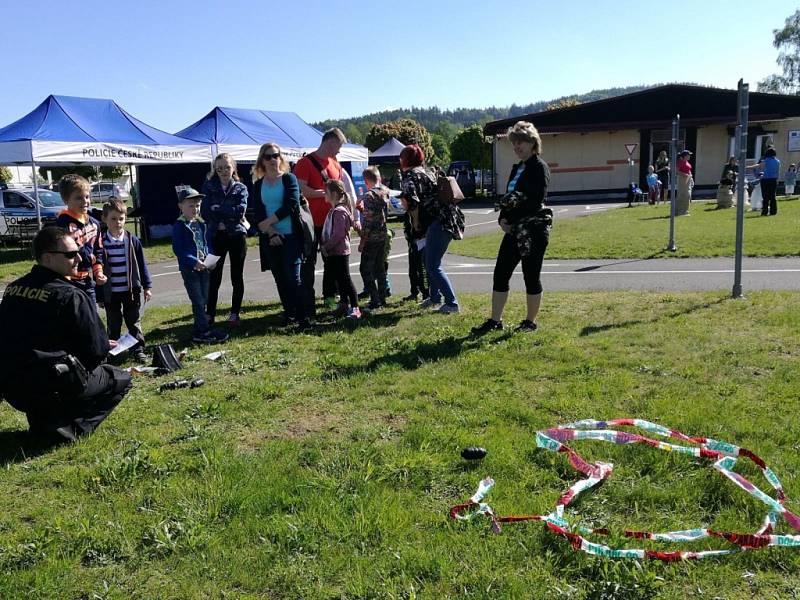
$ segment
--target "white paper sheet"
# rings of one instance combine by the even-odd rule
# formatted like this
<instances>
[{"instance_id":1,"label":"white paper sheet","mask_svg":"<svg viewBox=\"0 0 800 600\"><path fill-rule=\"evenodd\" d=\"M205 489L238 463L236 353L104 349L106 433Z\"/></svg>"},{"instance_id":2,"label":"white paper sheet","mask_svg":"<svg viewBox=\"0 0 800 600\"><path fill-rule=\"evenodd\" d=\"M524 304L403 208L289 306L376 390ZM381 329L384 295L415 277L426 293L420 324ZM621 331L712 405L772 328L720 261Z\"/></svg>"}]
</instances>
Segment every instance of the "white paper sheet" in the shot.
<instances>
[{"instance_id":1,"label":"white paper sheet","mask_svg":"<svg viewBox=\"0 0 800 600\"><path fill-rule=\"evenodd\" d=\"M203 262L204 266L209 270L214 268L219 260L220 256L212 254L208 254Z\"/></svg>"},{"instance_id":2,"label":"white paper sheet","mask_svg":"<svg viewBox=\"0 0 800 600\"><path fill-rule=\"evenodd\" d=\"M129 333L127 333L117 340L117 346L111 349L109 352L110 355L115 356L126 350L127 350L138 344L138 340Z\"/></svg>"}]
</instances>

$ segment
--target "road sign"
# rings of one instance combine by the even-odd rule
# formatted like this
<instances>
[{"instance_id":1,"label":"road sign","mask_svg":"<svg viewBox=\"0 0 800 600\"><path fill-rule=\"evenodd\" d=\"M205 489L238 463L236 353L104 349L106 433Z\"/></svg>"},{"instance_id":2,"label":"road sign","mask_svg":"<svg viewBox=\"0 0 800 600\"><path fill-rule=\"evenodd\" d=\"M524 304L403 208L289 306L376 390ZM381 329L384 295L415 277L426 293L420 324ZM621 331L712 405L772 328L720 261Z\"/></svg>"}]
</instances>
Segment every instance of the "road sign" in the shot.
<instances>
[{"instance_id":1,"label":"road sign","mask_svg":"<svg viewBox=\"0 0 800 600\"><path fill-rule=\"evenodd\" d=\"M625 144L625 149L629 157L632 157L634 153L638 146L638 144L634 143L628 143L630 144Z\"/></svg>"}]
</instances>

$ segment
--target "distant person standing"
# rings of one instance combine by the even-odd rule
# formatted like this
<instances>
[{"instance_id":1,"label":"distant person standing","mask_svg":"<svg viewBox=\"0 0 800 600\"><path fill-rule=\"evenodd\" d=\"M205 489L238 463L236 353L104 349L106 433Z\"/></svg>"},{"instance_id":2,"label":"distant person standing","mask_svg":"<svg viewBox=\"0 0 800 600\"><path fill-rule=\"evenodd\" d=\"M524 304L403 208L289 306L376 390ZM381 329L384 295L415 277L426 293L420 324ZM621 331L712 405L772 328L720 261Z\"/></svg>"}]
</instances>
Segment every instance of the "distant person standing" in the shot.
<instances>
[{"instance_id":1,"label":"distant person standing","mask_svg":"<svg viewBox=\"0 0 800 600\"><path fill-rule=\"evenodd\" d=\"M665 194L667 189L669 189L670 171L670 161L665 150L661 150L656 160L655 171L661 184L660 194L660 198L662 202L665 200Z\"/></svg>"},{"instance_id":2,"label":"distant person standing","mask_svg":"<svg viewBox=\"0 0 800 600\"><path fill-rule=\"evenodd\" d=\"M245 212L247 208L248 192L246 186L239 181L235 161L228 153L221 153L214 159L214 174L203 185L202 194L206 197L201 206L201 216L207 225L215 252L220 258L215 268L211 271L210 276L207 310L211 324L215 321L218 293L221 285L226 255L230 254L230 275L232 287L232 295L231 310L227 320L228 326L237 327L240 323L240 314L244 291L243 273L247 250L246 237Z\"/></svg>"},{"instance_id":3,"label":"distant person standing","mask_svg":"<svg viewBox=\"0 0 800 600\"><path fill-rule=\"evenodd\" d=\"M773 216L777 214L777 200L776 195L778 179L780 171L780 160L777 159L774 147L769 147L766 151L764 157L759 163L763 172L760 185L763 201L761 212L761 216Z\"/></svg>"},{"instance_id":4,"label":"distant person standing","mask_svg":"<svg viewBox=\"0 0 800 600\"><path fill-rule=\"evenodd\" d=\"M679 153L679 157L676 165L677 173L677 194L675 212L676 216L688 216L694 182L693 177L693 169L690 160L692 152L688 150L684 150Z\"/></svg>"},{"instance_id":5,"label":"distant person standing","mask_svg":"<svg viewBox=\"0 0 800 600\"><path fill-rule=\"evenodd\" d=\"M797 175L796 165L793 163L789 165L784 177L785 189L785 195L793 195L795 191L795 187L796 183Z\"/></svg>"},{"instance_id":6,"label":"distant person standing","mask_svg":"<svg viewBox=\"0 0 800 600\"><path fill-rule=\"evenodd\" d=\"M738 176L738 162L735 156L730 156L728 162L723 166L720 180L730 180L731 190L735 191L736 184Z\"/></svg>"}]
</instances>

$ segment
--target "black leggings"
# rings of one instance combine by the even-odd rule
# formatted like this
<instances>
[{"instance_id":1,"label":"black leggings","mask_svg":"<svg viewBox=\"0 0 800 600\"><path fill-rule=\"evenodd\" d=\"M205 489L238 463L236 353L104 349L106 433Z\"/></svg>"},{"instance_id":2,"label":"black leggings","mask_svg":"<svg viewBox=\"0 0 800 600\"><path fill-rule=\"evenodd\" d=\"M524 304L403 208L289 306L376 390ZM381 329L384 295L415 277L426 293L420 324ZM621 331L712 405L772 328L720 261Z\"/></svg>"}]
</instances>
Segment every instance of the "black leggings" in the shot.
<instances>
[{"instance_id":1,"label":"black leggings","mask_svg":"<svg viewBox=\"0 0 800 600\"><path fill-rule=\"evenodd\" d=\"M508 292L510 279L516 267L521 261L526 291L530 295L541 294L543 290L540 278L544 255L549 241L549 232L538 232L534 234L533 247L531 254L527 256L520 255L516 239L511 234L505 234L503 238L499 249L493 277L493 291L500 292Z\"/></svg>"},{"instance_id":2,"label":"black leggings","mask_svg":"<svg viewBox=\"0 0 800 600\"><path fill-rule=\"evenodd\" d=\"M777 200L776 195L778 179L761 179L760 183L763 201L761 215L773 215L777 214Z\"/></svg>"},{"instance_id":3,"label":"black leggings","mask_svg":"<svg viewBox=\"0 0 800 600\"><path fill-rule=\"evenodd\" d=\"M341 256L328 256L326 259L328 268L329 268L340 293L340 301L348 304L352 307L358 306L357 294L350 275L349 266L349 255Z\"/></svg>"},{"instance_id":4,"label":"black leggings","mask_svg":"<svg viewBox=\"0 0 800 600\"><path fill-rule=\"evenodd\" d=\"M211 317L215 317L219 289L221 285L224 265L226 255L230 253L230 274L232 289L231 312L236 314L240 313L244 292L244 284L243 273L247 250L246 237L244 233L229 234L225 231L220 230L215 233L213 239L213 250L220 258L217 264L210 274L210 281L207 308L207 312Z\"/></svg>"}]
</instances>

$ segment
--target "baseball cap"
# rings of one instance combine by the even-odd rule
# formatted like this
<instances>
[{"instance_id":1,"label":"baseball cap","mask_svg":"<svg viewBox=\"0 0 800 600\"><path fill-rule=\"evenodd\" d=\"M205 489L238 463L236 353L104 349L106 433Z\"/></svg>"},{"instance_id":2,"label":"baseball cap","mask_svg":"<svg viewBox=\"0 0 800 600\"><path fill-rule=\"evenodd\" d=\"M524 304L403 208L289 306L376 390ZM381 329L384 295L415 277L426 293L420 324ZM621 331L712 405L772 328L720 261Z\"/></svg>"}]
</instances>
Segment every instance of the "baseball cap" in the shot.
<instances>
[{"instance_id":1,"label":"baseball cap","mask_svg":"<svg viewBox=\"0 0 800 600\"><path fill-rule=\"evenodd\" d=\"M691 150L685 149L678 153L679 156L684 155L690 155L694 154L690 151Z\"/></svg>"},{"instance_id":2,"label":"baseball cap","mask_svg":"<svg viewBox=\"0 0 800 600\"><path fill-rule=\"evenodd\" d=\"M186 188L182 189L178 192L178 199L179 203L187 199L194 198L201 199L205 197L203 194L201 194L191 187Z\"/></svg>"}]
</instances>

